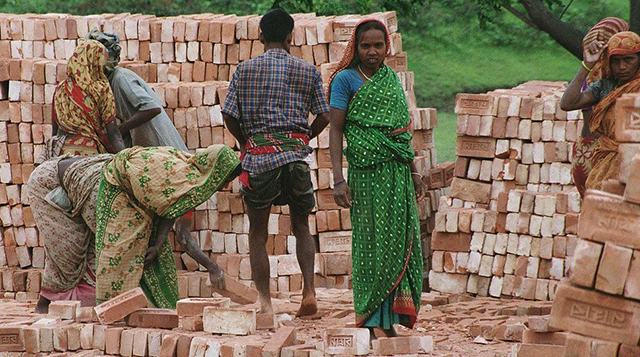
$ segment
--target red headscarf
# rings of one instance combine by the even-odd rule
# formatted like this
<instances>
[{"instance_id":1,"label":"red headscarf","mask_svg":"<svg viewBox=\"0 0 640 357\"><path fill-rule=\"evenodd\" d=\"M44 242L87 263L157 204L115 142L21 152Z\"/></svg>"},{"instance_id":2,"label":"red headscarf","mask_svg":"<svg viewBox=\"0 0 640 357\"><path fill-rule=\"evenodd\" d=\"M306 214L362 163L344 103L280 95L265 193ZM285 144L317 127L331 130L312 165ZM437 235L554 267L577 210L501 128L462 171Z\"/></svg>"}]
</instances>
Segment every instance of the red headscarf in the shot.
<instances>
[{"instance_id":1,"label":"red headscarf","mask_svg":"<svg viewBox=\"0 0 640 357\"><path fill-rule=\"evenodd\" d=\"M612 17L608 17L603 19L590 29L583 39L582 44L583 48L585 48L592 43L598 41L607 43L613 35L625 31L629 31L630 27L628 23L620 18ZM602 67L601 63L597 63L593 68L587 79L587 85L590 85L598 80L602 78Z\"/></svg>"},{"instance_id":2,"label":"red headscarf","mask_svg":"<svg viewBox=\"0 0 640 357\"><path fill-rule=\"evenodd\" d=\"M610 78L611 74L610 65L610 57L613 55L624 55L640 53L640 36L633 32L626 31L615 34L609 41L607 48L602 56L601 60L603 71L603 78ZM640 70L638 70L632 79L618 87L599 102L594 108L593 115L590 120L589 127L592 132L596 132L603 120L608 110L612 108L618 98L624 94L629 93L635 93L640 92Z\"/></svg>"},{"instance_id":3,"label":"red headscarf","mask_svg":"<svg viewBox=\"0 0 640 357\"><path fill-rule=\"evenodd\" d=\"M386 55L388 56L390 52L390 39L388 31L384 23L376 19L362 19L356 26L346 47L344 51L343 56L336 69L331 76L329 80L328 93L327 97L330 99L331 87L333 80L338 73L343 70L352 66L357 57L356 39L356 35L359 27L367 23L372 22L377 22L385 28L384 33L387 50Z\"/></svg>"}]
</instances>

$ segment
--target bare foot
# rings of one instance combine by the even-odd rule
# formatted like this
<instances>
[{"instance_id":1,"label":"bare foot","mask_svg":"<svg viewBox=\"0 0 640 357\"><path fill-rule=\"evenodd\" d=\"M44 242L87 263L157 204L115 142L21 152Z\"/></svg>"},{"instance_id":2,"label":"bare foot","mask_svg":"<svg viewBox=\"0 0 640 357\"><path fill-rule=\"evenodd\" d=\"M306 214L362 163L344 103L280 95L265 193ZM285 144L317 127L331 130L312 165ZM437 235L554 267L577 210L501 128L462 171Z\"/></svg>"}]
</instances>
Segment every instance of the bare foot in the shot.
<instances>
[{"instance_id":1,"label":"bare foot","mask_svg":"<svg viewBox=\"0 0 640 357\"><path fill-rule=\"evenodd\" d=\"M300 307L296 315L298 317L308 316L316 314L318 311L317 302L315 296L311 295L310 295L302 299L302 301Z\"/></svg>"},{"instance_id":2,"label":"bare foot","mask_svg":"<svg viewBox=\"0 0 640 357\"><path fill-rule=\"evenodd\" d=\"M51 301L47 299L42 296L40 296L35 308L35 312L39 314L47 314L50 302Z\"/></svg>"}]
</instances>

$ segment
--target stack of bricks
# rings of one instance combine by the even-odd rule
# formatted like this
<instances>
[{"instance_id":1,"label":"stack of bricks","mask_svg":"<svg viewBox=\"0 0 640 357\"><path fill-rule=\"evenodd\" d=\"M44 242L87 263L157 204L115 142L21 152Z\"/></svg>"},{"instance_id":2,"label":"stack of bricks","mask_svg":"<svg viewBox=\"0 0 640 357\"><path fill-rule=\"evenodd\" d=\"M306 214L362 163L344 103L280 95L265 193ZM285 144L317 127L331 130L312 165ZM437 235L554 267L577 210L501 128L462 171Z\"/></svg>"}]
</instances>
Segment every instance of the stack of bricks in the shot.
<instances>
[{"instance_id":1,"label":"stack of bricks","mask_svg":"<svg viewBox=\"0 0 640 357\"><path fill-rule=\"evenodd\" d=\"M229 80L240 62L263 54L263 48L258 39L259 16L244 16L204 14L162 18L147 15L109 14L82 17L58 14L38 15L0 14L0 222L0 269L3 277L0 289L6 296L24 299L37 293L36 277L44 266L44 248L24 191L25 184L44 151L46 140L51 137L51 103L56 84L66 78L66 63L72 54L78 41L94 29L117 34L122 41L121 66L131 69L149 82L191 152L215 144L224 144L237 149L235 139L224 126L220 109L225 97ZM312 141L311 172L317 204L309 219L312 234L318 237L316 281L317 286L346 288L350 286L350 250L351 228L348 211L334 204L328 128ZM386 61L398 74L406 93L412 120L413 144L416 155L416 164L429 186L427 197L419 203L426 272L430 261L429 241L439 200L453 177L453 164L438 164L433 140L433 131L437 125L436 109L416 108L412 73L407 71L407 54L403 52L395 12L369 14L384 22L391 32L391 55ZM192 234L203 250L219 263L230 275L250 285L248 233L249 224L237 181L195 210ZM340 58L355 27L363 16L317 17L313 14L297 14L291 53L320 68L325 84ZM282 292L298 291L301 287L301 274L295 259L295 239L292 235L288 207L275 207L269 220L267 249L272 265L272 290ZM181 297L211 296L205 283L207 275L171 238L179 274ZM27 285L22 270L32 277Z\"/></svg>"},{"instance_id":2,"label":"stack of bricks","mask_svg":"<svg viewBox=\"0 0 640 357\"><path fill-rule=\"evenodd\" d=\"M558 286L549 323L549 327L569 332L564 351L564 356L640 356L640 323L640 206L640 127L638 121L640 110L640 95L635 94L621 97L616 104L616 140L620 142L619 151L621 158L619 180L607 180L602 186L602 190L587 190L578 224L578 240L567 279Z\"/></svg>"},{"instance_id":3,"label":"stack of bricks","mask_svg":"<svg viewBox=\"0 0 640 357\"><path fill-rule=\"evenodd\" d=\"M516 297L535 300L553 300L556 283L565 275L567 260L575 248L578 215L580 211L580 196L572 185L570 155L582 125L580 112L564 112L559 107L559 99L566 84L553 82L528 82L509 90L498 90L484 94L458 94L456 105L458 119L455 176L451 185L450 196L441 199L431 246L433 251L430 284L433 290L452 293L468 293L496 297Z\"/></svg>"}]
</instances>

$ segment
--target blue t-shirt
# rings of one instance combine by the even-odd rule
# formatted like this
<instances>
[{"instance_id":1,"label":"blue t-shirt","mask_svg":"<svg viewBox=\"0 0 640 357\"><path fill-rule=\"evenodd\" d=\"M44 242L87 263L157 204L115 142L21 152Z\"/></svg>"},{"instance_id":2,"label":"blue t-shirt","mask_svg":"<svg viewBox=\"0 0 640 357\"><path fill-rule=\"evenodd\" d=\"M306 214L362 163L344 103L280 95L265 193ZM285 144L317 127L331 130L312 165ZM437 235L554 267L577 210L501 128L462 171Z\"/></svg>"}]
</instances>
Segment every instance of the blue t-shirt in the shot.
<instances>
[{"instance_id":1,"label":"blue t-shirt","mask_svg":"<svg viewBox=\"0 0 640 357\"><path fill-rule=\"evenodd\" d=\"M620 84L618 81L607 79L599 79L599 80L590 85L585 91L591 93L596 101L599 102L603 99L610 93L616 89Z\"/></svg>"},{"instance_id":2,"label":"blue t-shirt","mask_svg":"<svg viewBox=\"0 0 640 357\"><path fill-rule=\"evenodd\" d=\"M335 77L331 85L330 102L330 107L346 111L351 100L360 87L364 84L364 82L356 69L346 69L339 72Z\"/></svg>"}]
</instances>

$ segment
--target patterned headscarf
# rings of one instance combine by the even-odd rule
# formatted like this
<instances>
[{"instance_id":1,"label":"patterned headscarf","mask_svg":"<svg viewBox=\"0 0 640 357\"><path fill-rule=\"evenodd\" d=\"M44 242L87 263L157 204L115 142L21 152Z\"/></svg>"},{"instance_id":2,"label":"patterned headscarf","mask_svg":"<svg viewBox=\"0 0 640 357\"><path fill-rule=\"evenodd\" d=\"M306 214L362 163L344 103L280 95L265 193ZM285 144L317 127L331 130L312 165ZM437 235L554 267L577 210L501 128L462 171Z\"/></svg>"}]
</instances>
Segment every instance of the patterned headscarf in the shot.
<instances>
[{"instance_id":1,"label":"patterned headscarf","mask_svg":"<svg viewBox=\"0 0 640 357\"><path fill-rule=\"evenodd\" d=\"M610 56L615 55L623 55L640 53L640 36L632 32L621 32L612 36L609 41L608 46L601 59L603 67L603 78L610 78L611 74L610 67ZM624 94L629 93L635 93L640 92L640 70L638 70L632 79L618 87L599 102L594 108L592 117L588 125L592 132L595 132L603 121L608 110L612 108L618 98Z\"/></svg>"},{"instance_id":2,"label":"patterned headscarf","mask_svg":"<svg viewBox=\"0 0 640 357\"><path fill-rule=\"evenodd\" d=\"M608 43L607 48L601 59L603 78L611 78L610 61L612 55L624 55L640 53L640 36L633 32L628 31L618 33L611 37Z\"/></svg>"},{"instance_id":3,"label":"patterned headscarf","mask_svg":"<svg viewBox=\"0 0 640 357\"><path fill-rule=\"evenodd\" d=\"M613 35L624 31L628 31L630 28L629 24L625 21L619 18L613 17L604 18L588 31L582 42L583 49L585 48L594 42L598 41L607 43ZM590 85L602 77L602 67L601 63L597 63L593 68L587 79L587 85Z\"/></svg>"},{"instance_id":4,"label":"patterned headscarf","mask_svg":"<svg viewBox=\"0 0 640 357\"><path fill-rule=\"evenodd\" d=\"M367 23L372 22L376 22L380 23L385 30L384 32L386 45L387 49L386 55L388 56L390 52L390 39L388 31L385 25L380 21L376 19L364 19L357 24L345 49L342 58L333 74L331 76L329 80L328 98L330 98L331 89L331 85L336 75L341 71L347 68L354 66L357 59L357 40L356 36L359 27Z\"/></svg>"},{"instance_id":5,"label":"patterned headscarf","mask_svg":"<svg viewBox=\"0 0 640 357\"><path fill-rule=\"evenodd\" d=\"M87 39L90 39L98 41L104 45L107 48L109 56L107 63L105 66L105 72L109 78L120 61L120 55L121 51L120 40L116 34L104 33L94 29L87 35Z\"/></svg>"},{"instance_id":6,"label":"patterned headscarf","mask_svg":"<svg viewBox=\"0 0 640 357\"><path fill-rule=\"evenodd\" d=\"M92 40L81 39L67 65L67 78L59 84L54 95L55 121L65 133L78 135L93 139L100 153L105 153L109 144L106 134L105 126L115 118L115 100L107 78L103 72L108 56L106 48L99 42Z\"/></svg>"}]
</instances>

